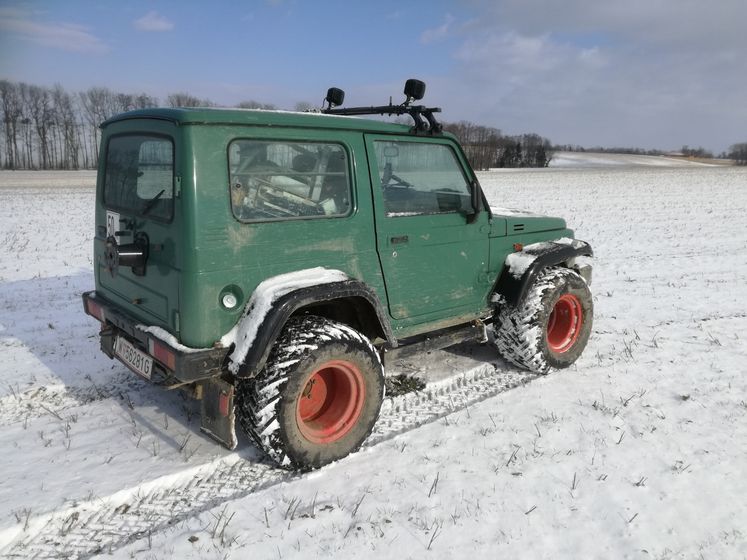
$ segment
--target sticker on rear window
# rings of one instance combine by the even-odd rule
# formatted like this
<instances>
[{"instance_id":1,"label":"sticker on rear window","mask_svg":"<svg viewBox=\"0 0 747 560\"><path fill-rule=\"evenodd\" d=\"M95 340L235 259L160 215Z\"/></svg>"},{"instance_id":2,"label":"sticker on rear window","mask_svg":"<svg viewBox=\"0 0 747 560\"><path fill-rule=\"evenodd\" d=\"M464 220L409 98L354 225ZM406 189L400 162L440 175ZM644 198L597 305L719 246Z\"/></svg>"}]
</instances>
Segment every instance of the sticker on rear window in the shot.
<instances>
[{"instance_id":1,"label":"sticker on rear window","mask_svg":"<svg viewBox=\"0 0 747 560\"><path fill-rule=\"evenodd\" d=\"M119 230L119 226L120 214L115 212L109 211L107 209L106 218L106 236L108 237L115 236L115 232Z\"/></svg>"}]
</instances>

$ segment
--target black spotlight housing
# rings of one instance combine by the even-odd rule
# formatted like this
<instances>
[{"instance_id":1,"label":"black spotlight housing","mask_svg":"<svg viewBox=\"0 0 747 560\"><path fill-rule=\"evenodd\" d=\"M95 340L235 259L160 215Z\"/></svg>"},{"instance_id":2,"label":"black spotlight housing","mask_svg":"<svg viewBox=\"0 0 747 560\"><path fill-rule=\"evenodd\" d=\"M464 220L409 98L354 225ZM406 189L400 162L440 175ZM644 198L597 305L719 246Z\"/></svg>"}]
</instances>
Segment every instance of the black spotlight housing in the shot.
<instances>
[{"instance_id":1,"label":"black spotlight housing","mask_svg":"<svg viewBox=\"0 0 747 560\"><path fill-rule=\"evenodd\" d=\"M418 101L424 97L426 88L426 84L422 81L415 79L408 79L405 84L404 93L407 97L407 102L413 101Z\"/></svg>"},{"instance_id":2,"label":"black spotlight housing","mask_svg":"<svg viewBox=\"0 0 747 560\"><path fill-rule=\"evenodd\" d=\"M327 94L325 100L328 104L328 108L342 105L344 101L345 93L342 89L334 87L328 88Z\"/></svg>"}]
</instances>

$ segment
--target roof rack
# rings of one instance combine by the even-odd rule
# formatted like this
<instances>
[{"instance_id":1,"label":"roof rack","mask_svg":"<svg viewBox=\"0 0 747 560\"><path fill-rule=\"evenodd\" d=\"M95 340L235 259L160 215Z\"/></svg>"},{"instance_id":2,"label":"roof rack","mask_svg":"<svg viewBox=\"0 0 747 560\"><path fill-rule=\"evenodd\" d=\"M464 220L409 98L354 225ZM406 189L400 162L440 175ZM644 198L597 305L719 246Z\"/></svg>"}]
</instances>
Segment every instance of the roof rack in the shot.
<instances>
[{"instance_id":1,"label":"roof rack","mask_svg":"<svg viewBox=\"0 0 747 560\"><path fill-rule=\"evenodd\" d=\"M405 84L404 92L406 99L401 105L393 105L391 99L388 105L364 107L338 108L344 101L345 92L341 89L335 87L329 88L325 100L327 107L320 110L325 114L354 116L359 115L402 115L407 114L411 116L415 123L411 132L425 134L441 134L443 126L435 118L434 113L441 112L441 108L433 107L427 107L423 105L411 105L412 101L420 100L424 96L426 86L424 82L416 79L408 79Z\"/></svg>"}]
</instances>

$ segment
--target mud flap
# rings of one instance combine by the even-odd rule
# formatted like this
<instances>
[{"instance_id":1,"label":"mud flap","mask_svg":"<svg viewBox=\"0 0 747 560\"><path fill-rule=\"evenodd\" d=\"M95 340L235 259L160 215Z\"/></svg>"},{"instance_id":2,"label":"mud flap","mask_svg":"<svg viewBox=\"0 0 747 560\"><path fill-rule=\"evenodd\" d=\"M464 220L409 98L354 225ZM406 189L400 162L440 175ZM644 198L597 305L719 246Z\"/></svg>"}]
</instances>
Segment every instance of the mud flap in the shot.
<instances>
[{"instance_id":1,"label":"mud flap","mask_svg":"<svg viewBox=\"0 0 747 560\"><path fill-rule=\"evenodd\" d=\"M237 441L235 429L234 386L229 383L218 378L214 378L200 383L202 388L201 411L201 430L230 449L236 449Z\"/></svg>"}]
</instances>

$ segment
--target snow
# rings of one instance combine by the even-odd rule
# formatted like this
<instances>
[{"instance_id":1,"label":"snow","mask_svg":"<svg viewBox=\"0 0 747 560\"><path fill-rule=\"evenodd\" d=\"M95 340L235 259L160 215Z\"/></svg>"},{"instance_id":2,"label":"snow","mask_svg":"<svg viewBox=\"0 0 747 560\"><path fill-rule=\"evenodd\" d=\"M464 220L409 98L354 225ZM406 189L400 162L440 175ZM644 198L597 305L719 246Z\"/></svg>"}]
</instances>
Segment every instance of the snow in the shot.
<instances>
[{"instance_id":1,"label":"snow","mask_svg":"<svg viewBox=\"0 0 747 560\"><path fill-rule=\"evenodd\" d=\"M507 257L505 262L509 269L509 273L516 278L520 279L533 263L536 259L538 255L530 253L538 253L551 248L553 244L569 245L577 248L583 244L578 240L565 237L561 237L550 242L540 242L524 246L521 252L510 253ZM586 265L593 265L593 263L589 258L582 260L575 261L579 266Z\"/></svg>"},{"instance_id":2,"label":"snow","mask_svg":"<svg viewBox=\"0 0 747 560\"><path fill-rule=\"evenodd\" d=\"M540 217L540 215L524 210L504 208L490 205L491 214L495 216L518 217Z\"/></svg>"},{"instance_id":3,"label":"snow","mask_svg":"<svg viewBox=\"0 0 747 560\"><path fill-rule=\"evenodd\" d=\"M237 325L222 337L220 342L225 347L235 346L229 357L229 369L235 374L244 360L256 336L257 332L265 317L270 310L274 301L283 296L296 290L317 285L347 280L348 276L342 271L317 267L292 272L269 278L258 285L247 304L243 314Z\"/></svg>"},{"instance_id":4,"label":"snow","mask_svg":"<svg viewBox=\"0 0 747 560\"><path fill-rule=\"evenodd\" d=\"M621 168L640 167L710 167L717 166L720 164L691 161L687 159L663 156L653 156L629 154L620 154L585 152L555 152L549 164L549 168L604 168L617 167Z\"/></svg>"},{"instance_id":5,"label":"snow","mask_svg":"<svg viewBox=\"0 0 747 560\"><path fill-rule=\"evenodd\" d=\"M152 335L176 350L185 353L196 353L211 350L208 348L198 348L188 347L182 344L171 334L163 328L155 326L147 326L139 324L135 328Z\"/></svg>"},{"instance_id":6,"label":"snow","mask_svg":"<svg viewBox=\"0 0 747 560\"><path fill-rule=\"evenodd\" d=\"M388 374L406 373L434 380L421 393L387 398L374 434L360 452L311 474L289 474L265 463L245 437L231 453L199 432L199 404L150 385L99 352L96 322L83 314L80 293L92 289L93 177L92 173L0 173L0 449L0 555L10 558L110 556L114 558L409 558L520 557L524 558L740 559L747 555L747 348L747 229L747 169L722 167L619 167L609 168L521 170L481 173L479 178L491 203L561 217L594 248L594 327L588 348L574 368L537 378L507 365L486 346L461 346L387 364Z\"/></svg>"},{"instance_id":7,"label":"snow","mask_svg":"<svg viewBox=\"0 0 747 560\"><path fill-rule=\"evenodd\" d=\"M519 280L523 275L536 260L537 256L521 252L516 252L508 255L506 259L506 264L509 268L510 274Z\"/></svg>"},{"instance_id":8,"label":"snow","mask_svg":"<svg viewBox=\"0 0 747 560\"><path fill-rule=\"evenodd\" d=\"M419 212L418 212L387 212L387 217L405 217L418 216L423 214Z\"/></svg>"}]
</instances>

